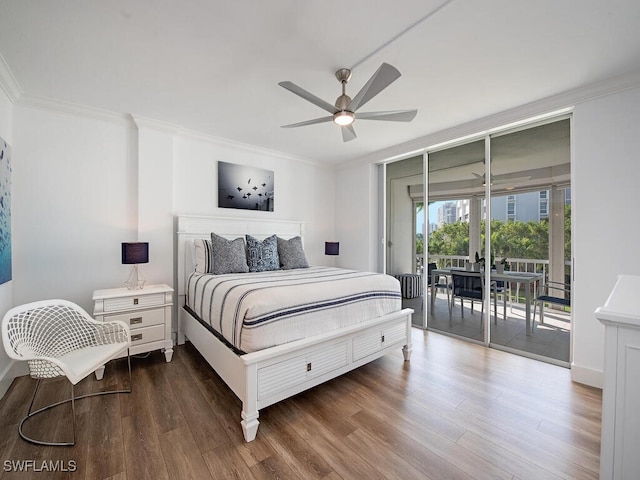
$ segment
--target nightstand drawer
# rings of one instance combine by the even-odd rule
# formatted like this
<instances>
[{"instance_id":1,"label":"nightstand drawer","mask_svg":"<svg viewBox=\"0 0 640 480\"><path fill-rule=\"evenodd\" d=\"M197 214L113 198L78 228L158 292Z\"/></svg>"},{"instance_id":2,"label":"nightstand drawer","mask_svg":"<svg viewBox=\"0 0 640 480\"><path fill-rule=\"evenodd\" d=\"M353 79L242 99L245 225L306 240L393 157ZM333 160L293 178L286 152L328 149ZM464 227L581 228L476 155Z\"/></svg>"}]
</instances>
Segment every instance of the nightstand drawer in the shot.
<instances>
[{"instance_id":1,"label":"nightstand drawer","mask_svg":"<svg viewBox=\"0 0 640 480\"><path fill-rule=\"evenodd\" d=\"M132 346L155 341L164 340L164 325L155 325L153 326L133 329L130 331Z\"/></svg>"},{"instance_id":2,"label":"nightstand drawer","mask_svg":"<svg viewBox=\"0 0 640 480\"><path fill-rule=\"evenodd\" d=\"M124 322L132 329L146 327L160 324L164 325L165 319L165 313L163 308L155 309L139 311L135 311L121 314L108 315L104 317L104 321L111 321L116 320Z\"/></svg>"},{"instance_id":3,"label":"nightstand drawer","mask_svg":"<svg viewBox=\"0 0 640 480\"><path fill-rule=\"evenodd\" d=\"M126 296L110 298L104 298L104 308L103 306L105 312L116 311L155 306L163 305L165 302L165 295L162 293L155 293L157 294L152 294L132 296Z\"/></svg>"}]
</instances>

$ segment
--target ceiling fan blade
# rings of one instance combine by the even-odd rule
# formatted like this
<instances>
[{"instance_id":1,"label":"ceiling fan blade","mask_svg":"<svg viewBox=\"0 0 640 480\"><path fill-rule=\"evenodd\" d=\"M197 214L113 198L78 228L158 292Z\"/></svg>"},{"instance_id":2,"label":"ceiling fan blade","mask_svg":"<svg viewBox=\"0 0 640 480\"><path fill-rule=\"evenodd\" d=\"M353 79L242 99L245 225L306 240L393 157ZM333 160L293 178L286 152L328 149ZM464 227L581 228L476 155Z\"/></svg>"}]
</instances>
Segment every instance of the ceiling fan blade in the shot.
<instances>
[{"instance_id":1,"label":"ceiling fan blade","mask_svg":"<svg viewBox=\"0 0 640 480\"><path fill-rule=\"evenodd\" d=\"M397 111L392 111L370 112L356 113L356 119L377 120L392 121L409 122L413 120L417 114L417 110L401 110Z\"/></svg>"},{"instance_id":2,"label":"ceiling fan blade","mask_svg":"<svg viewBox=\"0 0 640 480\"><path fill-rule=\"evenodd\" d=\"M384 62L348 105L348 110L355 112L355 111L366 103L392 83L394 81L401 76L400 72L394 67Z\"/></svg>"},{"instance_id":3,"label":"ceiling fan blade","mask_svg":"<svg viewBox=\"0 0 640 480\"><path fill-rule=\"evenodd\" d=\"M335 106L323 100L289 81L284 81L277 84L306 100L316 105L332 114L336 113L338 110Z\"/></svg>"},{"instance_id":4,"label":"ceiling fan blade","mask_svg":"<svg viewBox=\"0 0 640 480\"><path fill-rule=\"evenodd\" d=\"M344 143L352 140L356 138L357 136L354 129L352 125L348 125L346 126L342 126L341 129Z\"/></svg>"},{"instance_id":5,"label":"ceiling fan blade","mask_svg":"<svg viewBox=\"0 0 640 480\"><path fill-rule=\"evenodd\" d=\"M315 124L328 122L333 120L333 116L325 116L327 117L323 117L310 120L281 126L281 128L291 128Z\"/></svg>"}]
</instances>

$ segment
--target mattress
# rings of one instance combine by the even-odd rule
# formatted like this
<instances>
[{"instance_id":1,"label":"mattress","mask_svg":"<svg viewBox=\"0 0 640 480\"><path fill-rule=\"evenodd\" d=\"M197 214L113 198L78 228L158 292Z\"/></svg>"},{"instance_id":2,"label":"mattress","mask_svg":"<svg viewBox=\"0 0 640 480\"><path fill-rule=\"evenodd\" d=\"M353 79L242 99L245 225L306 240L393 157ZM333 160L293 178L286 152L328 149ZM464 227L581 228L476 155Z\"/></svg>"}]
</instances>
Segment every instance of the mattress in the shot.
<instances>
[{"instance_id":1,"label":"mattress","mask_svg":"<svg viewBox=\"0 0 640 480\"><path fill-rule=\"evenodd\" d=\"M206 325L216 332L238 351L248 353L331 331L343 327L361 324L381 316L401 309L401 294L398 280L389 275L326 267L315 266L302 269L247 273L215 275L194 273L189 277L186 301L188 307Z\"/></svg>"}]
</instances>

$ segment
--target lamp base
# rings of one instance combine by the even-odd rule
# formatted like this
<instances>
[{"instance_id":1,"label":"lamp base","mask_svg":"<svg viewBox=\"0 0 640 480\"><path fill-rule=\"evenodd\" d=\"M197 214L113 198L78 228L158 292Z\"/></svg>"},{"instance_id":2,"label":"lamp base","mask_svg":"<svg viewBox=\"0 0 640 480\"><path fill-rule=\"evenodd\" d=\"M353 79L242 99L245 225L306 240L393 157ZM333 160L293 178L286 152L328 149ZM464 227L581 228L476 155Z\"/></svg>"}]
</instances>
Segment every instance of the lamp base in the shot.
<instances>
[{"instance_id":1,"label":"lamp base","mask_svg":"<svg viewBox=\"0 0 640 480\"><path fill-rule=\"evenodd\" d=\"M137 263L132 268L132 269L128 278L124 283L127 289L131 290L138 289L142 289L146 281L139 272Z\"/></svg>"}]
</instances>

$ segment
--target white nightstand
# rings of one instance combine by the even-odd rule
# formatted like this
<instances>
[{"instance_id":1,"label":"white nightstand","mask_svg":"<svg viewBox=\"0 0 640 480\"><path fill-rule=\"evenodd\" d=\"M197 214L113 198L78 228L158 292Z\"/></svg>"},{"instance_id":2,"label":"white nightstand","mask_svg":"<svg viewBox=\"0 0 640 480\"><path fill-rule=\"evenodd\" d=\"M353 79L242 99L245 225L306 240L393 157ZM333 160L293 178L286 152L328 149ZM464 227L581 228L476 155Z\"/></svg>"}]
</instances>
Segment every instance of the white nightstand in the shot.
<instances>
[{"instance_id":1,"label":"white nightstand","mask_svg":"<svg viewBox=\"0 0 640 480\"><path fill-rule=\"evenodd\" d=\"M171 361L173 352L173 343L171 334L173 289L166 284L146 286L142 289L130 290L126 288L118 288L97 290L93 292L94 310L95 320L102 321L120 320L130 326L132 344L129 354L134 355L164 348L167 363ZM101 380L104 373L104 365L95 372L97 380Z\"/></svg>"}]
</instances>

